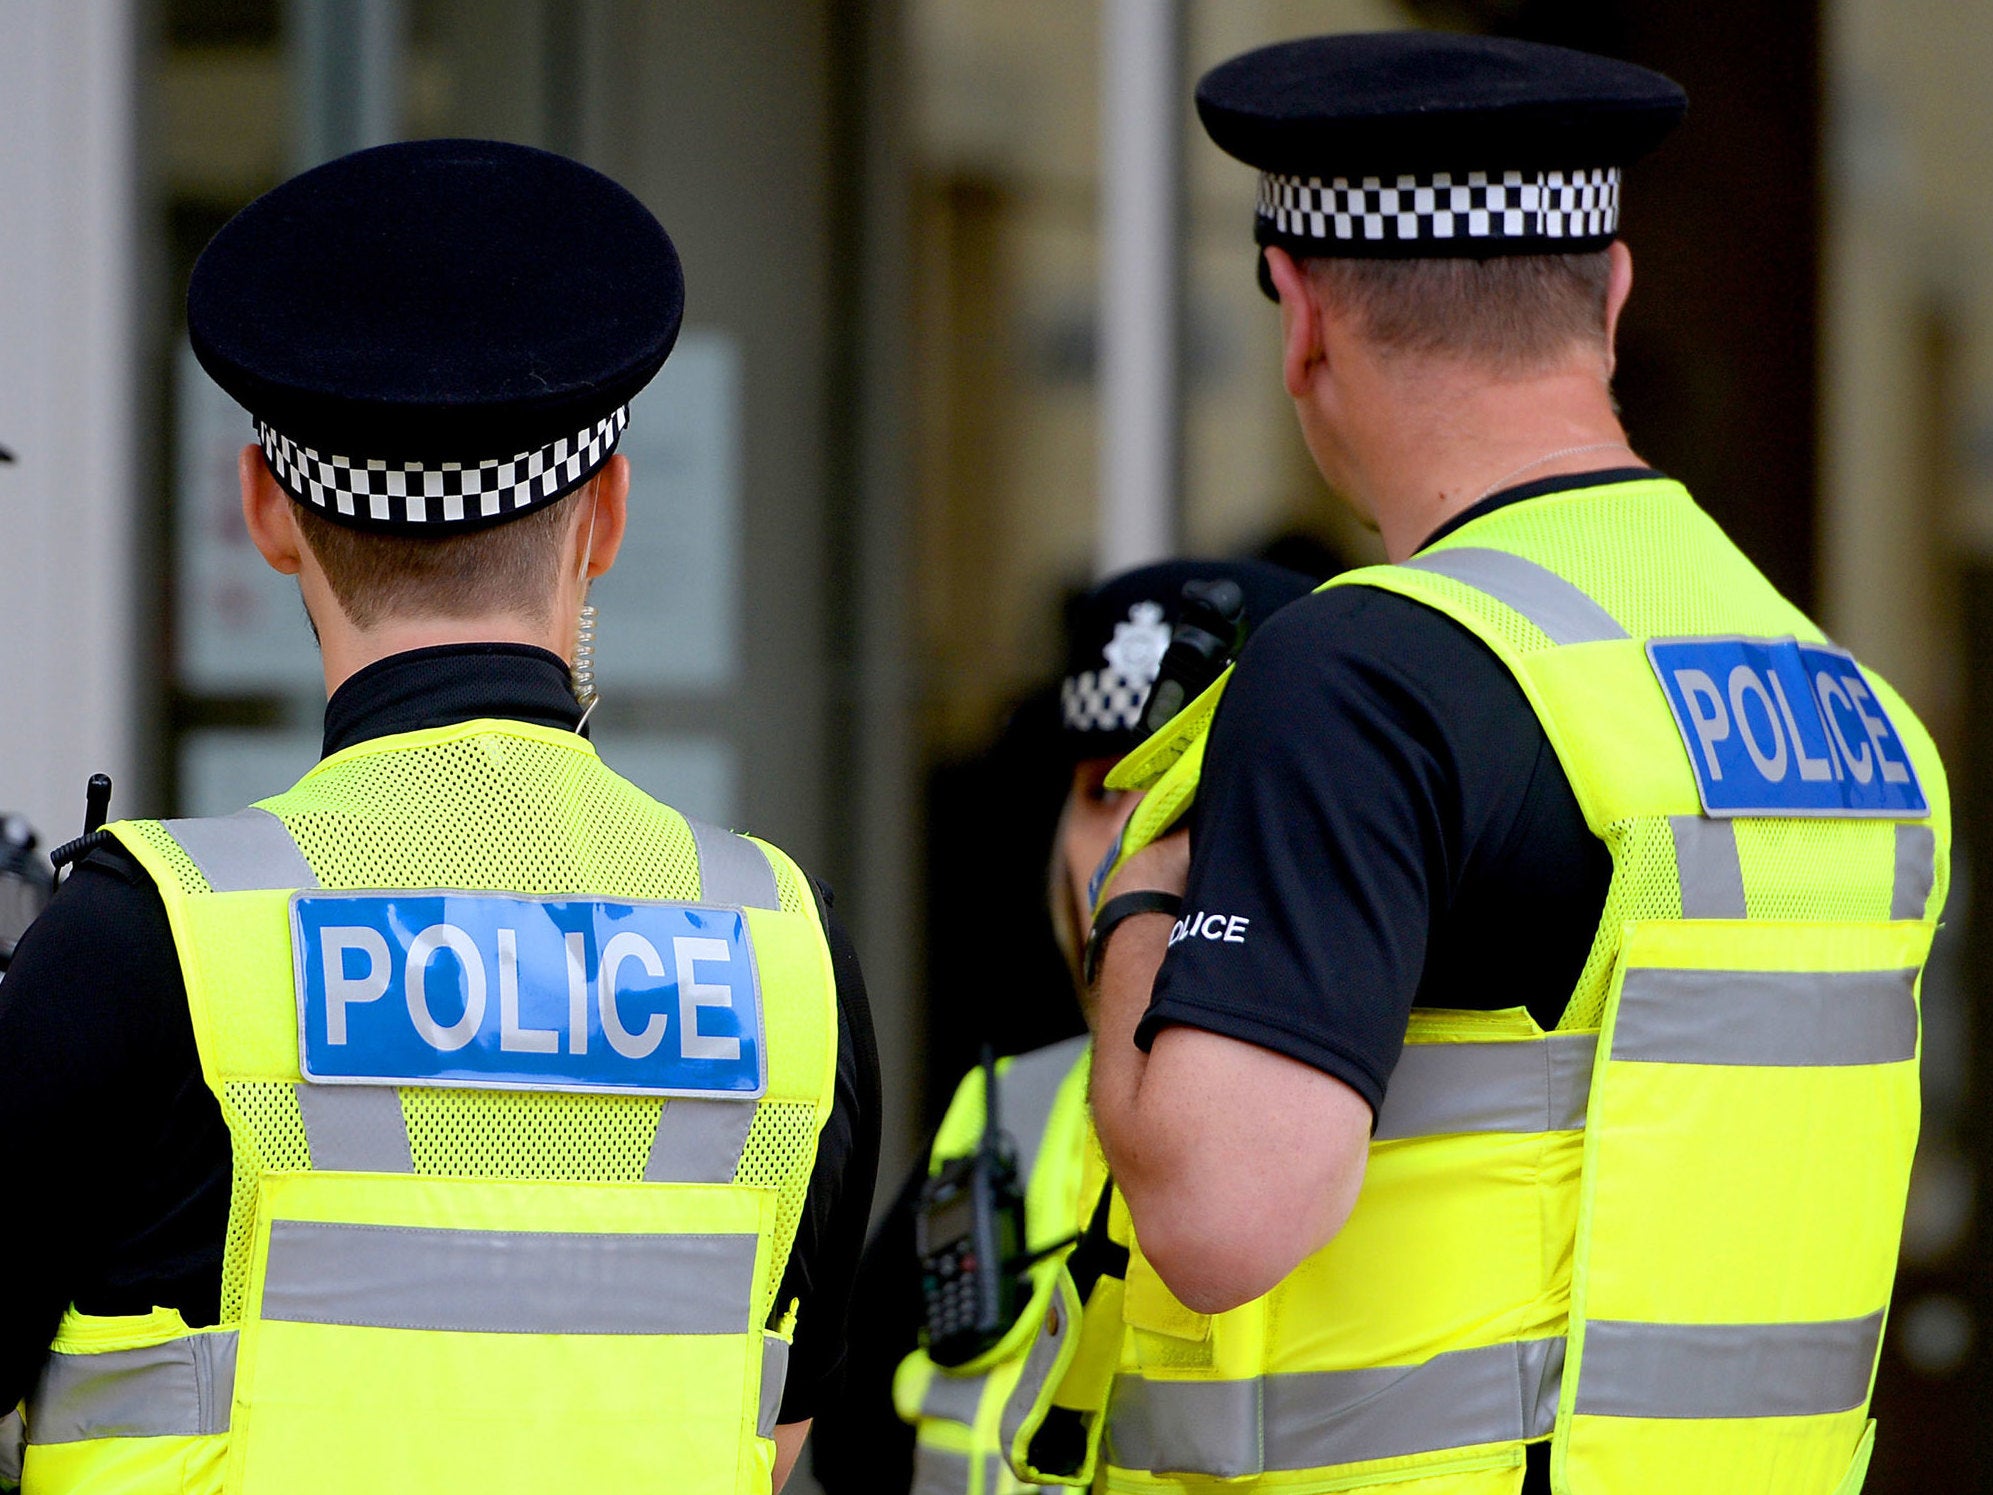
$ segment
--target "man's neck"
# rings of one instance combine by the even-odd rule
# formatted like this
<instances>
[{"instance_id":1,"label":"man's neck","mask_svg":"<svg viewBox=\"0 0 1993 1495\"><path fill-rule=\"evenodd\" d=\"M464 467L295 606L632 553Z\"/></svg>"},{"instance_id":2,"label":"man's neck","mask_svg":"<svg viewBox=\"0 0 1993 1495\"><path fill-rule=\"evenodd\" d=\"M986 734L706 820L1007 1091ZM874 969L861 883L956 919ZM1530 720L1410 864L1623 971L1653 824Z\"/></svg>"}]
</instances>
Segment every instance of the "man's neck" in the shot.
<instances>
[{"instance_id":1,"label":"man's neck","mask_svg":"<svg viewBox=\"0 0 1993 1495\"><path fill-rule=\"evenodd\" d=\"M1364 509L1374 517L1390 561L1403 562L1441 526L1482 499L1514 484L1615 466L1640 465L1613 410L1607 385L1596 370L1563 370L1537 375L1497 378L1455 366L1445 366L1378 382L1362 409L1353 409L1345 426L1350 484Z\"/></svg>"}]
</instances>

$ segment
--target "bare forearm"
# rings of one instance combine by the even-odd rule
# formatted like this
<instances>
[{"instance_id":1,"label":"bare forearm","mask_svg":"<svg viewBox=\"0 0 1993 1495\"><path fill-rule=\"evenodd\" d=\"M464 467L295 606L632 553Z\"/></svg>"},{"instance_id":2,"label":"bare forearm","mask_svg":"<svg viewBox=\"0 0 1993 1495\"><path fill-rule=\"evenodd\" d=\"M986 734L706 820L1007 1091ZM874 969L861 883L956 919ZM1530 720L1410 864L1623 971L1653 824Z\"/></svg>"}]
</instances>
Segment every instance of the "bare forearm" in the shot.
<instances>
[{"instance_id":1,"label":"bare forearm","mask_svg":"<svg viewBox=\"0 0 1993 1495\"><path fill-rule=\"evenodd\" d=\"M1093 1090L1096 1129L1148 1260L1182 1303L1201 1312L1221 1312L1264 1293L1341 1228L1362 1178L1370 1117L1368 1105L1343 1083L1272 1051L1193 1028L1167 1027L1146 1055L1133 1042L1167 946L1170 921L1158 915L1132 917L1116 932L1102 960Z\"/></svg>"}]
</instances>

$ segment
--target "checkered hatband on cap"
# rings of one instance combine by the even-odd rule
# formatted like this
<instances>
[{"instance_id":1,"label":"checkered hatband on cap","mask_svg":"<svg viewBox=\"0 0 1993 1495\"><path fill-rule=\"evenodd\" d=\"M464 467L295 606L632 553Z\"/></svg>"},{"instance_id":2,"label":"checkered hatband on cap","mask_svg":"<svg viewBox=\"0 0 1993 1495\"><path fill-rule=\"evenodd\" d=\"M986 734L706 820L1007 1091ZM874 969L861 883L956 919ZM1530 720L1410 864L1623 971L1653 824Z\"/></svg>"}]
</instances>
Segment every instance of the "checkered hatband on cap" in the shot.
<instances>
[{"instance_id":1,"label":"checkered hatband on cap","mask_svg":"<svg viewBox=\"0 0 1993 1495\"><path fill-rule=\"evenodd\" d=\"M1097 671L1083 671L1064 679L1061 690L1062 719L1068 732L1119 732L1137 728L1152 682L1132 678L1110 667Z\"/></svg>"},{"instance_id":2,"label":"checkered hatband on cap","mask_svg":"<svg viewBox=\"0 0 1993 1495\"><path fill-rule=\"evenodd\" d=\"M1608 239L1618 228L1621 170L1615 167L1578 170L1479 172L1328 179L1261 173L1257 211L1261 224L1283 237L1338 245L1443 244L1449 241L1538 242L1553 252L1561 242Z\"/></svg>"},{"instance_id":3,"label":"checkered hatband on cap","mask_svg":"<svg viewBox=\"0 0 1993 1495\"><path fill-rule=\"evenodd\" d=\"M585 482L612 454L630 416L626 404L572 436L512 457L471 463L386 461L323 453L293 441L259 419L258 441L278 482L294 499L324 512L329 519L395 528L442 528L489 523L559 498Z\"/></svg>"}]
</instances>

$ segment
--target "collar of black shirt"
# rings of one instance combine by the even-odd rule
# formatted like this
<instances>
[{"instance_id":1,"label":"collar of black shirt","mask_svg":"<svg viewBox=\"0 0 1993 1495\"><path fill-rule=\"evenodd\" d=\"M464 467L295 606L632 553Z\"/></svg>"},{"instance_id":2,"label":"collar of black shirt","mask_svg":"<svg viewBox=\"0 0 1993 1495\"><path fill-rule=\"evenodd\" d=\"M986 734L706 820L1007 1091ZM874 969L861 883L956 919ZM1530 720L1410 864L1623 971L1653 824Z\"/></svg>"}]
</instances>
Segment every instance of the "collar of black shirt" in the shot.
<instances>
[{"instance_id":1,"label":"collar of black shirt","mask_svg":"<svg viewBox=\"0 0 1993 1495\"><path fill-rule=\"evenodd\" d=\"M443 727L481 718L515 720L572 732L580 725L583 712L570 689L568 665L555 654L531 645L494 642L435 646L389 656L358 671L339 687L327 703L322 753L327 756L360 743L388 735Z\"/></svg>"},{"instance_id":2,"label":"collar of black shirt","mask_svg":"<svg viewBox=\"0 0 1993 1495\"><path fill-rule=\"evenodd\" d=\"M1442 524L1417 549L1423 551L1472 521L1509 505L1533 498L1588 487L1659 478L1665 475L1653 469L1644 467L1617 467L1586 472L1557 475L1503 489L1484 498Z\"/></svg>"}]
</instances>

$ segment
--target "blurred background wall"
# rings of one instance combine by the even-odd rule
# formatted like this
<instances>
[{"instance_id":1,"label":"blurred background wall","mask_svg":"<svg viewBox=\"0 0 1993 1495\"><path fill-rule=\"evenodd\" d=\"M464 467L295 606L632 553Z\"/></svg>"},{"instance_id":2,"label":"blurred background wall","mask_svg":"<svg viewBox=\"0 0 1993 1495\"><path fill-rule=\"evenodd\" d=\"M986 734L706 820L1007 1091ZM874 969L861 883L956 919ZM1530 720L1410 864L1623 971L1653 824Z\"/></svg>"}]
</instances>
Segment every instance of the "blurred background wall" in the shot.
<instances>
[{"instance_id":1,"label":"blurred background wall","mask_svg":"<svg viewBox=\"0 0 1993 1495\"><path fill-rule=\"evenodd\" d=\"M1928 1112L1876 1410L1884 1424L1871 1491L1980 1490L1993 1370L1987 1165L1989 955L1972 856L1993 825L1993 291L1993 4L1972 0L706 0L18 0L0 59L0 442L20 457L0 478L0 804L26 809L51 842L73 835L86 773L111 768L121 813L206 813L276 790L314 761L321 691L301 610L236 537L232 459L250 428L187 356L180 303L193 257L228 214L293 171L365 143L449 133L503 136L574 154L624 180L661 216L684 252L691 300L682 348L634 414L639 541L602 589L600 744L629 776L689 809L770 835L831 884L867 958L887 1073L890 1178L983 1035L1024 1040L1063 1020L1037 880L1061 781L1044 754L1062 600L1104 562L1168 550L1266 554L1323 572L1379 553L1321 489L1279 385L1273 311L1252 280L1252 173L1208 146L1189 112L1191 79L1249 45L1315 31L1425 25L1488 30L1611 51L1676 75L1694 102L1682 134L1629 180L1626 231L1638 268L1619 385L1636 446L1693 488L1778 581L1901 688L1935 729L1952 769L1961 836L1951 909L1926 989Z\"/></svg>"}]
</instances>

